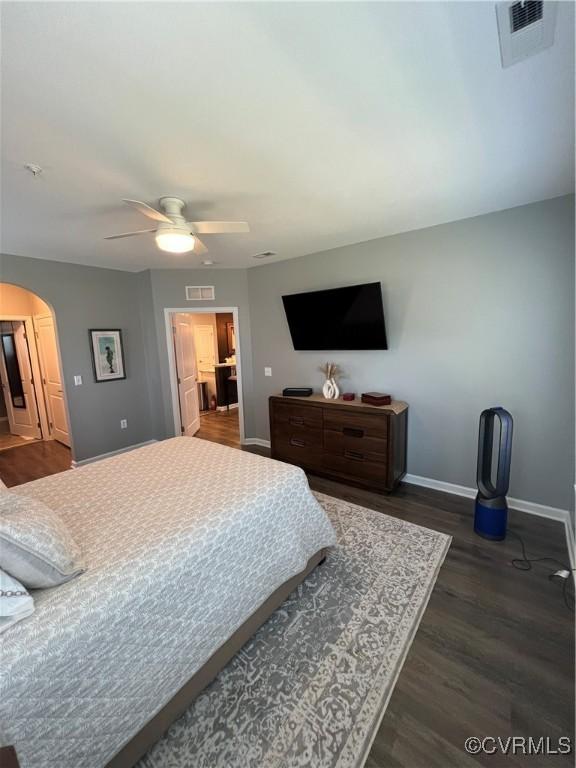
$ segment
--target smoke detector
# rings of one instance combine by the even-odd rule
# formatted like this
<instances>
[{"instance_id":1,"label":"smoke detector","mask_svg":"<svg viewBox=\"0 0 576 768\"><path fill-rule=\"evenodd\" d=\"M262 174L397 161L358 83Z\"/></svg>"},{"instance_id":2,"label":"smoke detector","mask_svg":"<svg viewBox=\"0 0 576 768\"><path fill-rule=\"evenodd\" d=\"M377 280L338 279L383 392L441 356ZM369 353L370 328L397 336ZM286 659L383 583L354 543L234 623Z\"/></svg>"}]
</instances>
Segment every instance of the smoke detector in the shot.
<instances>
[{"instance_id":1,"label":"smoke detector","mask_svg":"<svg viewBox=\"0 0 576 768\"><path fill-rule=\"evenodd\" d=\"M538 0L507 0L496 4L496 9L502 65L505 68L517 63L551 46L554 41L556 18L557 2Z\"/></svg>"},{"instance_id":2,"label":"smoke detector","mask_svg":"<svg viewBox=\"0 0 576 768\"><path fill-rule=\"evenodd\" d=\"M24 168L28 171L35 177L36 177L43 173L43 168L35 163L25 163Z\"/></svg>"}]
</instances>

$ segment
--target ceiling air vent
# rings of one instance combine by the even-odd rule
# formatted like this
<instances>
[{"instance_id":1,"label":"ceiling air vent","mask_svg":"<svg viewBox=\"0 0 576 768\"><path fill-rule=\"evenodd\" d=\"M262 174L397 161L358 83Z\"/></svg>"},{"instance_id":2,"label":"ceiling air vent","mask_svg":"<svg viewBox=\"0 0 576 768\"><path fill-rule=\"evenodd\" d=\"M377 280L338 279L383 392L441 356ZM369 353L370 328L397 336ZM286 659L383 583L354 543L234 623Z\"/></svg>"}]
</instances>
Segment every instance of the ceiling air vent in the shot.
<instances>
[{"instance_id":1,"label":"ceiling air vent","mask_svg":"<svg viewBox=\"0 0 576 768\"><path fill-rule=\"evenodd\" d=\"M497 3L496 8L502 63L503 67L508 67L541 51L551 46L554 41L557 2L552 1L546 2L539 0L528 0L513 2L507 1Z\"/></svg>"},{"instance_id":2,"label":"ceiling air vent","mask_svg":"<svg viewBox=\"0 0 576 768\"><path fill-rule=\"evenodd\" d=\"M264 259L276 255L276 252L270 251L266 251L253 255L253 258L258 259Z\"/></svg>"},{"instance_id":3,"label":"ceiling air vent","mask_svg":"<svg viewBox=\"0 0 576 768\"><path fill-rule=\"evenodd\" d=\"M186 300L191 301L208 301L215 300L215 286L186 286Z\"/></svg>"}]
</instances>

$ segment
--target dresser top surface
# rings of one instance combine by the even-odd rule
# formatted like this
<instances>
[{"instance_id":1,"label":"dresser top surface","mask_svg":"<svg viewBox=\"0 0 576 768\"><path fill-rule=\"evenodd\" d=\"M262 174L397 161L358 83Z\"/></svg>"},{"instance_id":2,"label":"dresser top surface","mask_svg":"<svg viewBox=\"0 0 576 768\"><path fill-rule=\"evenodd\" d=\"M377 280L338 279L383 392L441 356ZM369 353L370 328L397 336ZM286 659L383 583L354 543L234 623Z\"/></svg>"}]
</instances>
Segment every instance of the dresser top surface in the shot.
<instances>
[{"instance_id":1,"label":"dresser top surface","mask_svg":"<svg viewBox=\"0 0 576 768\"><path fill-rule=\"evenodd\" d=\"M397 415L401 414L408 409L408 404L402 401L392 400L390 404L381 406L375 406L367 403L363 403L359 397L351 401L344 401L341 396L337 399L327 399L319 394L313 394L307 397L288 397L280 394L273 396L275 400L287 402L300 402L326 406L331 408L335 406L374 412L391 412Z\"/></svg>"}]
</instances>

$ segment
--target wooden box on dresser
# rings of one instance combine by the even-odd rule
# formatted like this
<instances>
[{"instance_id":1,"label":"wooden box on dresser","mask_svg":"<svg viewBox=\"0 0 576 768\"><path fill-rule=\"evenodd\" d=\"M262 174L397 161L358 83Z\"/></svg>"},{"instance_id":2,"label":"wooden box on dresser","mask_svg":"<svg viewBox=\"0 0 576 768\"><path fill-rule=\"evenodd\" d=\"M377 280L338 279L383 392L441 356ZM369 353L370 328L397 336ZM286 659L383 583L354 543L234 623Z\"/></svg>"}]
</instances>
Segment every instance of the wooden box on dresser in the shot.
<instances>
[{"instance_id":1,"label":"wooden box on dresser","mask_svg":"<svg viewBox=\"0 0 576 768\"><path fill-rule=\"evenodd\" d=\"M394 401L388 406L372 406L359 401L327 400L319 394L301 398L273 396L269 399L272 458L298 465L306 470L342 481L355 484L377 491L391 492L406 472L406 435L408 406L405 402Z\"/></svg>"}]
</instances>

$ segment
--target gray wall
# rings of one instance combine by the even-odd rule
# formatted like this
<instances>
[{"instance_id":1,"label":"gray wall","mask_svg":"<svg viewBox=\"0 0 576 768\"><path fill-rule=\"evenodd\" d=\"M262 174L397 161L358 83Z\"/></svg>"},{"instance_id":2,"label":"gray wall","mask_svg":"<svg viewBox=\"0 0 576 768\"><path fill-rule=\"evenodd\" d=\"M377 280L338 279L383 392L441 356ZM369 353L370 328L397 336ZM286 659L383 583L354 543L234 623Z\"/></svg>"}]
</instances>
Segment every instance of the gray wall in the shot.
<instances>
[{"instance_id":1,"label":"gray wall","mask_svg":"<svg viewBox=\"0 0 576 768\"><path fill-rule=\"evenodd\" d=\"M71 419L75 458L79 460L154 438L162 439L174 433L164 315L165 307L238 307L243 370L246 437L268 438L267 396L290 384L320 386L323 380L317 366L331 358L346 370L345 388L359 392L372 389L387 390L410 403L408 472L466 486L474 486L478 414L487 406L501 403L515 415L511 496L566 509L573 508L574 461L574 198L567 197L246 270L152 270L137 274L6 255L0 257L0 280L30 289L49 303L55 311ZM390 349L385 352L294 352L281 303L281 294L376 280L382 281ZM88 340L88 328L123 328L128 379L120 382L94 383ZM217 288L215 302L187 302L185 285L212 284ZM73 387L73 374L82 374L84 385ZM128 418L128 430L119 430L120 418ZM273 368L273 378L263 377L267 364Z\"/></svg>"},{"instance_id":2,"label":"gray wall","mask_svg":"<svg viewBox=\"0 0 576 768\"><path fill-rule=\"evenodd\" d=\"M174 435L174 423L170 392L165 317L164 308L192 308L212 309L218 307L239 307L239 337L240 341L245 413L245 427L247 436L254 435L253 408L253 392L251 326L248 293L247 270L227 270L208 269L172 270L152 270L149 274L156 339L151 339L147 345L149 358L156 356L156 366L159 373L158 381L152 383L153 397L154 401L153 408L160 423L155 423L156 434L160 438ZM215 285L215 301L205 301L195 302L186 300L184 288L188 285ZM152 348L156 342L156 351Z\"/></svg>"},{"instance_id":3,"label":"gray wall","mask_svg":"<svg viewBox=\"0 0 576 768\"><path fill-rule=\"evenodd\" d=\"M513 413L515 424L510 496L567 509L573 506L574 446L574 198L564 197L510 210L311 255L248 270L254 368L254 435L268 439L267 397L288 385L322 385L322 376L316 368L327 359L339 363L347 374L343 388L359 392L370 390L386 391L409 403L408 473L467 486L474 486L479 412L490 405L503 405ZM281 294L366 282L381 280L390 349L383 352L294 352L281 303ZM265 378L263 368L269 365L273 370L273 378ZM330 322L330 318L317 317L317 322Z\"/></svg>"},{"instance_id":4,"label":"gray wall","mask_svg":"<svg viewBox=\"0 0 576 768\"><path fill-rule=\"evenodd\" d=\"M33 291L51 305L55 313L68 405L70 411L74 459L80 460L144 441L152 437L147 371L141 316L139 283L134 274L124 272L2 254L0 258L0 281L15 284ZM122 328L127 380L98 383L94 382L88 332L90 328ZM75 374L82 374L84 385L75 387L72 379ZM120 430L121 418L128 419L128 429Z\"/></svg>"}]
</instances>

